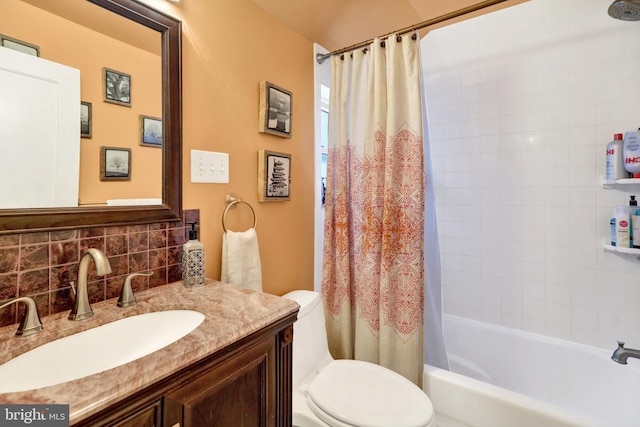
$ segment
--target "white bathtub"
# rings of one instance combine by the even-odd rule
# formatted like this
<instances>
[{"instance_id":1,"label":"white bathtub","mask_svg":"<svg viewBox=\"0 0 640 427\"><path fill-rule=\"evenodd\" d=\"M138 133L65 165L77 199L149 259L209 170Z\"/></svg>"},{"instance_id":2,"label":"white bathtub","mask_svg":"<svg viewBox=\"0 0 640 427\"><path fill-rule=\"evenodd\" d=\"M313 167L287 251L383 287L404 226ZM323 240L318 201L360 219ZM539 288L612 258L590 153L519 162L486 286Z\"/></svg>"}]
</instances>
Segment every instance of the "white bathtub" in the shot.
<instances>
[{"instance_id":1,"label":"white bathtub","mask_svg":"<svg viewBox=\"0 0 640 427\"><path fill-rule=\"evenodd\" d=\"M582 427L593 426L640 427L640 360L629 359L629 365L620 365L609 359L617 343L609 351L449 315L443 317L447 350L453 373L425 365L425 390L434 404L439 427L557 427Z\"/></svg>"}]
</instances>

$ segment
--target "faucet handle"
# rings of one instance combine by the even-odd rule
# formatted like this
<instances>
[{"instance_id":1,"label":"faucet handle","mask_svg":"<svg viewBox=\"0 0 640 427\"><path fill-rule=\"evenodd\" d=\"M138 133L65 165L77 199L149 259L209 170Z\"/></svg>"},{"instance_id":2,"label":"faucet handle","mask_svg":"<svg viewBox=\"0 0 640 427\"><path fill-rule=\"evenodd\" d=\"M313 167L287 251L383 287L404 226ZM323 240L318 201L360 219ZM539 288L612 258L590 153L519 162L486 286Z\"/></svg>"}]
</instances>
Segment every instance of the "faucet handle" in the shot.
<instances>
[{"instance_id":1,"label":"faucet handle","mask_svg":"<svg viewBox=\"0 0 640 427\"><path fill-rule=\"evenodd\" d=\"M140 276L151 276L154 274L150 272L148 273L136 273L130 274L126 277L122 287L120 296L116 305L122 308L134 305L137 303L135 296L132 290L131 284L131 280L135 277Z\"/></svg>"},{"instance_id":2,"label":"faucet handle","mask_svg":"<svg viewBox=\"0 0 640 427\"><path fill-rule=\"evenodd\" d=\"M1 306L0 304L0 309L17 302L24 302L26 305L24 315L15 334L21 336L28 336L34 334L43 330L43 326L40 320L35 301L29 297L20 297L9 301Z\"/></svg>"},{"instance_id":3,"label":"faucet handle","mask_svg":"<svg viewBox=\"0 0 640 427\"><path fill-rule=\"evenodd\" d=\"M625 342L623 341L618 340L617 343L618 343L618 347L619 349L623 349L625 344Z\"/></svg>"}]
</instances>

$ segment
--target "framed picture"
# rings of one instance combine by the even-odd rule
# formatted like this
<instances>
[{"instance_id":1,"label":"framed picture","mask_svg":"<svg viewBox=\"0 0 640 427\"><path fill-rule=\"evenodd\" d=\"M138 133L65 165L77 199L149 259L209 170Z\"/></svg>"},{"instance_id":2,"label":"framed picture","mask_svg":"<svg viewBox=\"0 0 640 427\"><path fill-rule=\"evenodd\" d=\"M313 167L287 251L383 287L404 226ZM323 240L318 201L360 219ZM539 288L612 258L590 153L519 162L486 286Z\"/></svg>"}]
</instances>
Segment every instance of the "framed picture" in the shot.
<instances>
[{"instance_id":1,"label":"framed picture","mask_svg":"<svg viewBox=\"0 0 640 427\"><path fill-rule=\"evenodd\" d=\"M92 138L92 104L89 102L81 102L80 115L80 120L81 138Z\"/></svg>"},{"instance_id":2,"label":"framed picture","mask_svg":"<svg viewBox=\"0 0 640 427\"><path fill-rule=\"evenodd\" d=\"M267 133L287 138L291 138L292 114L292 93L267 81L262 81L260 84L260 101L259 124L259 131L262 133Z\"/></svg>"},{"instance_id":3,"label":"framed picture","mask_svg":"<svg viewBox=\"0 0 640 427\"><path fill-rule=\"evenodd\" d=\"M8 48L39 57L40 55L40 50L39 46L16 39L0 34L0 46Z\"/></svg>"},{"instance_id":4,"label":"framed picture","mask_svg":"<svg viewBox=\"0 0 640 427\"><path fill-rule=\"evenodd\" d=\"M105 102L131 107L131 75L104 67L103 68L103 98Z\"/></svg>"},{"instance_id":5,"label":"framed picture","mask_svg":"<svg viewBox=\"0 0 640 427\"><path fill-rule=\"evenodd\" d=\"M286 201L290 200L291 171L291 154L280 153L264 150L258 152L258 202L279 201Z\"/></svg>"},{"instance_id":6,"label":"framed picture","mask_svg":"<svg viewBox=\"0 0 640 427\"><path fill-rule=\"evenodd\" d=\"M131 178L131 149L127 148L109 147L102 146L101 149L100 170L101 174L101 181L119 180L124 181L129 181Z\"/></svg>"},{"instance_id":7,"label":"framed picture","mask_svg":"<svg viewBox=\"0 0 640 427\"><path fill-rule=\"evenodd\" d=\"M162 124L162 119L148 116L140 115L140 145L162 148L162 135L163 131Z\"/></svg>"}]
</instances>

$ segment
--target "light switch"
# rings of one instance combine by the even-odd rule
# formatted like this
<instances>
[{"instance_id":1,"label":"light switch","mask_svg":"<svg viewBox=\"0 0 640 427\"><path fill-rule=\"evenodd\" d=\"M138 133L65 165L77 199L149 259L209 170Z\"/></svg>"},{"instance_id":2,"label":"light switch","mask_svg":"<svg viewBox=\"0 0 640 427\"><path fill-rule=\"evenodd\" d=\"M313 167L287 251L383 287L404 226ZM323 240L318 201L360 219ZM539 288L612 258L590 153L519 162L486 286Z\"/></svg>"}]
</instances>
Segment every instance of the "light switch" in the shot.
<instances>
[{"instance_id":1,"label":"light switch","mask_svg":"<svg viewBox=\"0 0 640 427\"><path fill-rule=\"evenodd\" d=\"M229 183L229 157L228 153L223 153L195 150L191 150L191 183Z\"/></svg>"},{"instance_id":2,"label":"light switch","mask_svg":"<svg viewBox=\"0 0 640 427\"><path fill-rule=\"evenodd\" d=\"M211 182L216 183L229 183L229 154L225 153L211 152L211 158L209 166L209 169L211 173Z\"/></svg>"}]
</instances>

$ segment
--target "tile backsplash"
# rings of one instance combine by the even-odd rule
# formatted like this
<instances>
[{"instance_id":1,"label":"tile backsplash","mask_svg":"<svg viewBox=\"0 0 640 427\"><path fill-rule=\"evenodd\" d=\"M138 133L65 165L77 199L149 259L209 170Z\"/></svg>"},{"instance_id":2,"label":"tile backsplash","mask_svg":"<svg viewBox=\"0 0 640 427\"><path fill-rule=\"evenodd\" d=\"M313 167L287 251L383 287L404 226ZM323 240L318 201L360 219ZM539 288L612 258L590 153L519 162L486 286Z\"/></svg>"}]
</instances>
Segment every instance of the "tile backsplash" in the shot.
<instances>
[{"instance_id":1,"label":"tile backsplash","mask_svg":"<svg viewBox=\"0 0 640 427\"><path fill-rule=\"evenodd\" d=\"M139 272L150 272L154 274L149 277L142 276L134 278L132 282L134 291L146 289L181 280L181 267L182 247L186 240L188 231L185 226L186 222L199 222L199 210L184 210L182 221L58 231L0 235L0 304L17 297L30 296L35 300L41 317L71 309L73 302L70 282L77 282L78 262L83 252L90 248L97 248L103 251L110 262L112 273L102 277L97 276L94 263L90 262L88 282L90 303L118 297L123 283L128 274ZM0 311L0 327L17 323L24 309L23 304L14 304Z\"/></svg>"}]
</instances>

